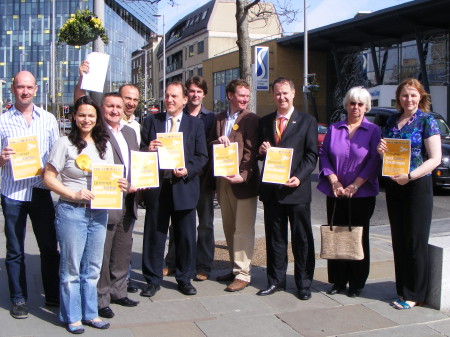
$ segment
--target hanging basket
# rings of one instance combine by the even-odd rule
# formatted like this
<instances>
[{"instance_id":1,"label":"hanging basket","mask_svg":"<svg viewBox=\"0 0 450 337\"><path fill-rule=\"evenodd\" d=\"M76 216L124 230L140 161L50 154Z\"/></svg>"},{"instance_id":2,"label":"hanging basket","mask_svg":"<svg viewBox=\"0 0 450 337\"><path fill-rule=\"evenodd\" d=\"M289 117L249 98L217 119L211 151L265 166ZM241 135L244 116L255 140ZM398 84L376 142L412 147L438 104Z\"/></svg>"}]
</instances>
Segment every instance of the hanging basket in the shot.
<instances>
[{"instance_id":1,"label":"hanging basket","mask_svg":"<svg viewBox=\"0 0 450 337\"><path fill-rule=\"evenodd\" d=\"M60 29L58 36L58 44L65 43L72 46L81 46L93 41L100 37L105 44L108 44L109 40L102 22L95 14L88 10L78 11L75 14L75 15L67 20Z\"/></svg>"}]
</instances>

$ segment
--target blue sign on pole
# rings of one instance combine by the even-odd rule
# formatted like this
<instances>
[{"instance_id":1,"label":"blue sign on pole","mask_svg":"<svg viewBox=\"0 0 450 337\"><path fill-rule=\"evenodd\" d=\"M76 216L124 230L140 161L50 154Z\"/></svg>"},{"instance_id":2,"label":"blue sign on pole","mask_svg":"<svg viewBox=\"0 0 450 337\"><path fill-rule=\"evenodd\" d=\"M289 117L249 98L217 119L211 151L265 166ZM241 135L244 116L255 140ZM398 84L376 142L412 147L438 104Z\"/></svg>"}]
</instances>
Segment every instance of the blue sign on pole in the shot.
<instances>
[{"instance_id":1,"label":"blue sign on pole","mask_svg":"<svg viewBox=\"0 0 450 337\"><path fill-rule=\"evenodd\" d=\"M257 91L269 91L269 47L263 47L255 46L255 63L256 65L255 70L256 74L255 75L256 81L255 85Z\"/></svg>"}]
</instances>

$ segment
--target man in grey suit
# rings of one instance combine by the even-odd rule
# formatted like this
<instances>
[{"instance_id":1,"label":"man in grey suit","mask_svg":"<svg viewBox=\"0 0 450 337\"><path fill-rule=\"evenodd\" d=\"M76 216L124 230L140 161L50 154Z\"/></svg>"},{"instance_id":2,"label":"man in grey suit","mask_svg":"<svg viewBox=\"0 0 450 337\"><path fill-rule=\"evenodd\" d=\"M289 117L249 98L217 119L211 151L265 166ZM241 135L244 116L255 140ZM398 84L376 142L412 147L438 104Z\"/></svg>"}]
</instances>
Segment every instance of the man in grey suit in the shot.
<instances>
[{"instance_id":1,"label":"man in grey suit","mask_svg":"<svg viewBox=\"0 0 450 337\"><path fill-rule=\"evenodd\" d=\"M112 318L114 314L110 307L110 303L114 303L128 307L136 306L139 302L127 297L127 275L131 256L133 223L137 216L137 206L135 200L135 188L130 186L128 192L124 194L123 208L119 210L110 210L109 214L102 267L98 287L98 296L99 316L106 318ZM122 120L124 113L124 103L120 93L106 93L102 99L101 108L104 120L107 126L114 157L114 164L121 164L125 166L125 176L130 183L131 153L132 149L138 152L139 148L135 131Z\"/></svg>"}]
</instances>

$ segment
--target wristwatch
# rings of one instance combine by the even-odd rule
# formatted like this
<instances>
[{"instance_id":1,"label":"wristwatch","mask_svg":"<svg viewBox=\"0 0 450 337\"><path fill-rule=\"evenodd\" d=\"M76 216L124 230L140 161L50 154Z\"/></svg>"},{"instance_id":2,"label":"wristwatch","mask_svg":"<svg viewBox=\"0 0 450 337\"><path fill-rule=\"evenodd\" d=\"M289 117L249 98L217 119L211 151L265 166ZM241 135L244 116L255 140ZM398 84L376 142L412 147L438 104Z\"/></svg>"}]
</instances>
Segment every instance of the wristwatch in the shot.
<instances>
[{"instance_id":1,"label":"wristwatch","mask_svg":"<svg viewBox=\"0 0 450 337\"><path fill-rule=\"evenodd\" d=\"M359 187L354 183L353 186L353 188L357 191Z\"/></svg>"}]
</instances>

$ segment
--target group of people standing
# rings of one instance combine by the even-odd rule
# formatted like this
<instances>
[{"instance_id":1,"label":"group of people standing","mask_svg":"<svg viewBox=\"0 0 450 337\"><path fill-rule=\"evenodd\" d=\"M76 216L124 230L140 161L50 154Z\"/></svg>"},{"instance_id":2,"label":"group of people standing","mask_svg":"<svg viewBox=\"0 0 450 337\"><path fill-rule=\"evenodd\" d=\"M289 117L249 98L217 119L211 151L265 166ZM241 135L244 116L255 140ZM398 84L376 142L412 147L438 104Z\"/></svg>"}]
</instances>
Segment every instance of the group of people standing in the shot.
<instances>
[{"instance_id":1,"label":"group of people standing","mask_svg":"<svg viewBox=\"0 0 450 337\"><path fill-rule=\"evenodd\" d=\"M77 84L71 132L60 139L55 117L32 103L37 88L34 76L23 70L14 77L12 90L16 98L16 104L0 117L2 184L1 201L4 215L7 244L6 262L13 318L26 318L28 314L24 255L25 217L30 216L41 254L41 268L46 306L60 306L59 317L70 333L84 333L84 324L103 330L110 325L99 317L110 318L114 316L110 303L131 307L140 303L127 297L127 292L139 291L129 280L133 228L137 215L137 204L142 200L146 207L142 259L142 272L146 284L139 295L152 298L159 290L164 276L174 274L180 293L193 296L198 292L190 280L203 281L209 278L214 258L213 198L216 191L232 269L216 279L227 284L225 291L240 291L251 283L251 263L254 248L257 197L263 202L266 240L268 286L256 294L265 297L286 288L288 228L289 223L294 261L294 277L299 299L310 300L315 264L314 241L311 224L311 176L320 156L319 190L327 195L326 205L329 222L333 212L337 222L350 222L363 227L364 261L328 260L330 295L343 292L349 284L348 296L359 296L368 276L370 263L369 224L375 207L381 159L387 148L378 128L363 116L371 107L370 93L364 88L352 88L344 99L347 119L332 125L318 154L316 119L294 108L295 89L293 81L282 76L271 84L276 111L261 118L247 109L251 86L244 80L232 80L225 89L230 108L215 115L202 106L208 88L203 77L192 77L186 83L174 82L167 85L164 101L165 112L148 116L140 127L133 114L139 100L139 90L133 85L124 85L118 93L106 93L98 106ZM429 98L418 81L410 80L401 84L397 91L399 114L390 119L383 137L412 139L411 172L393 177L386 188L389 217L391 222L398 298L392 305L398 309L407 309L423 302L426 288L427 248L432 206L431 172L440 162L439 130L433 117L426 114L429 108ZM159 171L159 187L140 190L131 185L131 151L157 151L162 145L157 133L183 132L185 167ZM90 201L96 197L91 191L92 164L123 164L124 175L117 184L123 192L123 210L91 210ZM8 138L38 134L40 155L45 166L43 175L19 181L13 179L10 159L14 152L8 145ZM264 162L269 147L293 148L290 177L284 185L262 182L258 161ZM239 174L223 177L213 177L212 145L238 143ZM49 190L58 194L60 198L55 209ZM80 77L89 70L89 64L85 61L80 67ZM168 255L164 258L168 232L170 237Z\"/></svg>"}]
</instances>

